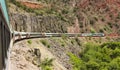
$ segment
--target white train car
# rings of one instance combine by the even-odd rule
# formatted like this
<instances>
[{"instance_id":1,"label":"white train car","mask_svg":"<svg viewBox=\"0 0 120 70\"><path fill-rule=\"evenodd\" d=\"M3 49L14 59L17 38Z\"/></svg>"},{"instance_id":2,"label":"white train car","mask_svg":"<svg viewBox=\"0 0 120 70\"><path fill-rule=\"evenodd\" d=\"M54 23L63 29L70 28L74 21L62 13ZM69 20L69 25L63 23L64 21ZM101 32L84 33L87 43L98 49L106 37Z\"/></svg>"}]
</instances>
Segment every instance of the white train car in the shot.
<instances>
[{"instance_id":1,"label":"white train car","mask_svg":"<svg viewBox=\"0 0 120 70\"><path fill-rule=\"evenodd\" d=\"M103 33L82 33L81 36L84 37L104 37L106 35Z\"/></svg>"}]
</instances>

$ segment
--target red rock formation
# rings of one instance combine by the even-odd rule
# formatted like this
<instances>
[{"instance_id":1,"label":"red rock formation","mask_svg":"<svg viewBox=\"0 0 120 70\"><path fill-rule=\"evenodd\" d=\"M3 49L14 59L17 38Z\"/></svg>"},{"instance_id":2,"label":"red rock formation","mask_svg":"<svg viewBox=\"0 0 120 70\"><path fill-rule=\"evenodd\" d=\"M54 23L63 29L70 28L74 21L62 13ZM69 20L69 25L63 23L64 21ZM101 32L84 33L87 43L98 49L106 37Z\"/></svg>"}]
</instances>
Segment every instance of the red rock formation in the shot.
<instances>
[{"instance_id":1,"label":"red rock formation","mask_svg":"<svg viewBox=\"0 0 120 70\"><path fill-rule=\"evenodd\" d=\"M26 2L19 2L22 4L30 8L36 9L41 8L45 7L44 6L36 3Z\"/></svg>"}]
</instances>

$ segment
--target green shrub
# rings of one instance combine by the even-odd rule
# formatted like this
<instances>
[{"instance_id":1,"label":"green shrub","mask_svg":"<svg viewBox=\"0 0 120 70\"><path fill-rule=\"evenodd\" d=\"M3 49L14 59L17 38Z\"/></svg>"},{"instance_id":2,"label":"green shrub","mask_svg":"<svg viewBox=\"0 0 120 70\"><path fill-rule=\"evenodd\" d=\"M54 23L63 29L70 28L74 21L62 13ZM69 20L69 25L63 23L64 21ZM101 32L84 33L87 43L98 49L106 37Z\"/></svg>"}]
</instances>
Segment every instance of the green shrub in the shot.
<instances>
[{"instance_id":1,"label":"green shrub","mask_svg":"<svg viewBox=\"0 0 120 70\"><path fill-rule=\"evenodd\" d=\"M119 11L117 18L118 19L120 19L120 13Z\"/></svg>"},{"instance_id":2,"label":"green shrub","mask_svg":"<svg viewBox=\"0 0 120 70\"><path fill-rule=\"evenodd\" d=\"M45 40L40 40L41 43L46 46L47 45L47 41Z\"/></svg>"},{"instance_id":3,"label":"green shrub","mask_svg":"<svg viewBox=\"0 0 120 70\"><path fill-rule=\"evenodd\" d=\"M70 62L71 62L73 66L73 70L86 70L86 68L82 60L73 54L72 53L68 53L68 54L70 58Z\"/></svg>"},{"instance_id":4,"label":"green shrub","mask_svg":"<svg viewBox=\"0 0 120 70\"><path fill-rule=\"evenodd\" d=\"M50 59L46 58L41 62L40 66L42 70L52 70L51 66L52 67L53 66L52 61L53 63L53 59Z\"/></svg>"},{"instance_id":5,"label":"green shrub","mask_svg":"<svg viewBox=\"0 0 120 70\"><path fill-rule=\"evenodd\" d=\"M69 11L65 9L63 11L62 9L62 14L68 14Z\"/></svg>"},{"instance_id":6,"label":"green shrub","mask_svg":"<svg viewBox=\"0 0 120 70\"><path fill-rule=\"evenodd\" d=\"M63 43L60 45L63 47L65 47L65 44Z\"/></svg>"},{"instance_id":7,"label":"green shrub","mask_svg":"<svg viewBox=\"0 0 120 70\"><path fill-rule=\"evenodd\" d=\"M100 62L100 66L99 70L108 70L108 66L109 64L105 62Z\"/></svg>"},{"instance_id":8,"label":"green shrub","mask_svg":"<svg viewBox=\"0 0 120 70\"><path fill-rule=\"evenodd\" d=\"M49 48L50 48L50 44L46 41L48 40L40 40L40 41L43 45L48 47Z\"/></svg>"},{"instance_id":9,"label":"green shrub","mask_svg":"<svg viewBox=\"0 0 120 70\"><path fill-rule=\"evenodd\" d=\"M95 20L90 20L90 24L93 25L95 24Z\"/></svg>"},{"instance_id":10,"label":"green shrub","mask_svg":"<svg viewBox=\"0 0 120 70\"><path fill-rule=\"evenodd\" d=\"M87 70L99 70L100 65L94 61L91 61L91 60L86 63Z\"/></svg>"},{"instance_id":11,"label":"green shrub","mask_svg":"<svg viewBox=\"0 0 120 70\"><path fill-rule=\"evenodd\" d=\"M70 60L73 66L73 70L120 70L120 42L107 42L109 43L104 43L101 45L91 43L87 43L85 46L85 47L80 53L80 58L71 53L68 54L70 58Z\"/></svg>"},{"instance_id":12,"label":"green shrub","mask_svg":"<svg viewBox=\"0 0 120 70\"><path fill-rule=\"evenodd\" d=\"M118 57L114 59L110 62L108 69L111 70L120 70L120 57Z\"/></svg>"},{"instance_id":13,"label":"green shrub","mask_svg":"<svg viewBox=\"0 0 120 70\"><path fill-rule=\"evenodd\" d=\"M91 33L95 33L96 31L92 28L90 29Z\"/></svg>"},{"instance_id":14,"label":"green shrub","mask_svg":"<svg viewBox=\"0 0 120 70\"><path fill-rule=\"evenodd\" d=\"M102 33L105 31L101 29L100 28L99 32Z\"/></svg>"},{"instance_id":15,"label":"green shrub","mask_svg":"<svg viewBox=\"0 0 120 70\"><path fill-rule=\"evenodd\" d=\"M81 46L81 43L78 37L75 37L75 40L78 45Z\"/></svg>"},{"instance_id":16,"label":"green shrub","mask_svg":"<svg viewBox=\"0 0 120 70\"><path fill-rule=\"evenodd\" d=\"M50 48L51 47L48 43L47 47Z\"/></svg>"},{"instance_id":17,"label":"green shrub","mask_svg":"<svg viewBox=\"0 0 120 70\"><path fill-rule=\"evenodd\" d=\"M52 70L52 68L48 66L47 66L41 69L45 70Z\"/></svg>"},{"instance_id":18,"label":"green shrub","mask_svg":"<svg viewBox=\"0 0 120 70\"><path fill-rule=\"evenodd\" d=\"M72 38L71 43L72 44L74 45L74 40Z\"/></svg>"},{"instance_id":19,"label":"green shrub","mask_svg":"<svg viewBox=\"0 0 120 70\"><path fill-rule=\"evenodd\" d=\"M98 18L96 17L94 17L95 21L98 21Z\"/></svg>"},{"instance_id":20,"label":"green shrub","mask_svg":"<svg viewBox=\"0 0 120 70\"><path fill-rule=\"evenodd\" d=\"M100 20L104 22L105 20L105 18L103 18Z\"/></svg>"},{"instance_id":21,"label":"green shrub","mask_svg":"<svg viewBox=\"0 0 120 70\"><path fill-rule=\"evenodd\" d=\"M109 27L112 28L113 27L111 22L108 22Z\"/></svg>"},{"instance_id":22,"label":"green shrub","mask_svg":"<svg viewBox=\"0 0 120 70\"><path fill-rule=\"evenodd\" d=\"M120 49L116 48L114 48L116 49L112 51L110 56L111 56L112 59L120 56Z\"/></svg>"},{"instance_id":23,"label":"green shrub","mask_svg":"<svg viewBox=\"0 0 120 70\"><path fill-rule=\"evenodd\" d=\"M120 42L108 42L110 43L105 43L100 46L103 47L108 46L106 47L114 50L115 48L119 48L120 50Z\"/></svg>"},{"instance_id":24,"label":"green shrub","mask_svg":"<svg viewBox=\"0 0 120 70\"><path fill-rule=\"evenodd\" d=\"M30 40L26 41L29 43L27 44L32 44L32 41Z\"/></svg>"}]
</instances>

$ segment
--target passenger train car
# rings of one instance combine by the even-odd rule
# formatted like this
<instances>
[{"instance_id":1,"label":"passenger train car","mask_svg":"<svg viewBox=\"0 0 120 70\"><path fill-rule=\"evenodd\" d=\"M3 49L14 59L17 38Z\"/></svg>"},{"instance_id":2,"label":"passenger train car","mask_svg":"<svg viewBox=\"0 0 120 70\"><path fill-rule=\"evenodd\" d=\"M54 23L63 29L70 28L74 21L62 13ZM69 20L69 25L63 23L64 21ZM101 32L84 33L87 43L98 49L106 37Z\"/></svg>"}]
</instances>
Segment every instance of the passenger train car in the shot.
<instances>
[{"instance_id":1,"label":"passenger train car","mask_svg":"<svg viewBox=\"0 0 120 70\"><path fill-rule=\"evenodd\" d=\"M77 37L75 36L80 37L103 37L106 35L103 33L45 33L31 32L20 32L14 31L14 33L13 33L15 37L19 37L16 39L22 38L26 38L24 39L29 38L38 38L51 37L63 37L61 36L65 35L69 37Z\"/></svg>"},{"instance_id":2,"label":"passenger train car","mask_svg":"<svg viewBox=\"0 0 120 70\"><path fill-rule=\"evenodd\" d=\"M0 0L0 70L5 70L5 68L9 68L7 67L7 63L8 63L8 51L9 51L10 41L12 36L11 36L11 31L10 31L10 28L9 29L8 23L6 17L5 17L5 12L3 11L3 8L1 4L1 2L2 0ZM5 1L3 0L3 1ZM4 8L5 9L5 8ZM7 70L7 69L6 70Z\"/></svg>"},{"instance_id":3,"label":"passenger train car","mask_svg":"<svg viewBox=\"0 0 120 70\"><path fill-rule=\"evenodd\" d=\"M106 35L103 33L82 33L81 36L84 37L104 37Z\"/></svg>"}]
</instances>

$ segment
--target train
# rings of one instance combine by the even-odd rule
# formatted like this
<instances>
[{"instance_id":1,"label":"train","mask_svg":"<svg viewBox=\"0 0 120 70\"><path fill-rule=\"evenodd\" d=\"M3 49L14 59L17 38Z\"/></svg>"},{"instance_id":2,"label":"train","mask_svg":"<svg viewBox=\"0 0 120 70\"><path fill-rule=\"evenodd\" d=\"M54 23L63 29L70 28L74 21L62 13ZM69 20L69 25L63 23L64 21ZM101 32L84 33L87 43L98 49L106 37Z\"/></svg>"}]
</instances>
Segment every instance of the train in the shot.
<instances>
[{"instance_id":1,"label":"train","mask_svg":"<svg viewBox=\"0 0 120 70\"><path fill-rule=\"evenodd\" d=\"M62 37L64 35L70 37L77 37L75 36L80 37L103 37L106 35L103 33L45 33L31 32L20 32L14 31L13 34L13 36L17 37L16 39L27 38L36 38L34 37L38 38L51 37ZM14 38L15 37L13 37L13 38Z\"/></svg>"},{"instance_id":2,"label":"train","mask_svg":"<svg viewBox=\"0 0 120 70\"><path fill-rule=\"evenodd\" d=\"M82 33L81 36L84 37L104 37L106 35L103 33Z\"/></svg>"},{"instance_id":3,"label":"train","mask_svg":"<svg viewBox=\"0 0 120 70\"><path fill-rule=\"evenodd\" d=\"M8 69L8 65L9 59L8 61L9 55L9 49L11 42L12 36L11 35L11 31L6 18L4 14L6 12L3 12L3 8L1 4L1 1L0 4L0 70L8 70L7 67ZM6 0L2 0L4 1ZM4 7L4 9L5 9L5 8Z\"/></svg>"}]
</instances>

